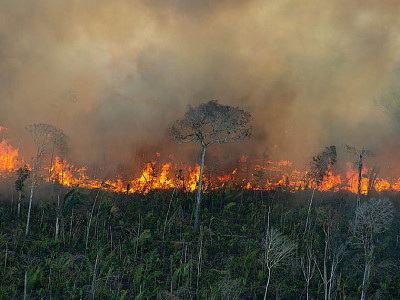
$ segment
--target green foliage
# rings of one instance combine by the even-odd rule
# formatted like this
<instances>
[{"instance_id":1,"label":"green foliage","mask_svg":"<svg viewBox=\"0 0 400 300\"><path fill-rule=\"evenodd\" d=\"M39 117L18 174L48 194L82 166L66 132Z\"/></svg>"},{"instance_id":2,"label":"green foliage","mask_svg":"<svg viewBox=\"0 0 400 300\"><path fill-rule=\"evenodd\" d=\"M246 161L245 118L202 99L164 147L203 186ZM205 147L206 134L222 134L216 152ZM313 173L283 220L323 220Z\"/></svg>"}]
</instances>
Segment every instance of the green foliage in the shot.
<instances>
[{"instance_id":1,"label":"green foliage","mask_svg":"<svg viewBox=\"0 0 400 300\"><path fill-rule=\"evenodd\" d=\"M293 258L276 268L272 274L269 294L278 295L283 299L299 299L304 291L304 281L299 258L304 256L306 245L312 244L315 257L320 264L324 253L325 233L329 225L333 246L346 245L346 252L338 267L336 286L336 297L342 299L357 299L359 295L363 271L361 267L364 255L350 237L349 228L350 220L354 218L354 206L353 195L316 194L316 198L325 200L315 202L315 209L311 219L312 235L305 236L304 231L308 194L301 192L294 194L278 191L272 198L255 191L238 191L227 186L223 189L205 194L202 229L200 234L194 232L192 227L193 195L179 191L174 193L164 233L164 226L172 191L152 192L146 195L120 195L107 192L71 190L66 193L62 204L63 228L60 239L54 240L56 204L44 201L32 210L31 236L24 237L23 224L9 213L9 203L0 203L0 299L23 299L23 275L28 271L28 299L91 299L94 286L96 299L259 299L263 297L267 274L263 261L264 250L262 246L270 207L270 225L277 228L293 241L300 244ZM400 222L395 221L391 229L380 236L376 243L376 266L373 270L369 294L373 297L400 299L400 272L397 266L400 259L398 236ZM317 271L310 285L311 298L323 299L323 284ZM88 221L93 208L88 248L85 244Z\"/></svg>"},{"instance_id":2,"label":"green foliage","mask_svg":"<svg viewBox=\"0 0 400 300\"><path fill-rule=\"evenodd\" d=\"M83 204L83 201L87 201L90 200L90 196L75 189L71 189L64 197L64 201L62 210L64 216L70 213L72 209L73 209L77 206Z\"/></svg>"}]
</instances>

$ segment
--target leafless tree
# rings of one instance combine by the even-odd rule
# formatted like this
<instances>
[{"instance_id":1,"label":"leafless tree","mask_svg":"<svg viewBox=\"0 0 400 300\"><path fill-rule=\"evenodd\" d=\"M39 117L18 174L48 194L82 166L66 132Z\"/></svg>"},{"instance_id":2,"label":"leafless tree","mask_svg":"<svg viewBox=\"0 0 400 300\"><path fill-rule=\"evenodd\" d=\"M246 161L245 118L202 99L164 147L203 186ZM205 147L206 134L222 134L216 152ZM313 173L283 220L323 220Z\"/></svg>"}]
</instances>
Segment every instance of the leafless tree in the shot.
<instances>
[{"instance_id":1,"label":"leafless tree","mask_svg":"<svg viewBox=\"0 0 400 300\"><path fill-rule=\"evenodd\" d=\"M268 212L267 228L265 238L263 245L264 251L263 258L265 267L267 268L268 273L264 296L264 300L266 300L271 277L272 270L281 264L283 261L291 256L296 248L296 244L290 240L287 236L283 235L279 230L273 227L270 227L269 216Z\"/></svg>"},{"instance_id":2,"label":"leafless tree","mask_svg":"<svg viewBox=\"0 0 400 300\"><path fill-rule=\"evenodd\" d=\"M315 271L316 264L315 257L313 251L313 247L312 243L308 243L306 246L305 250L305 254L300 258L301 267L304 279L305 279L306 283L306 299L308 300L309 298L309 289L310 283L314 275Z\"/></svg>"},{"instance_id":3,"label":"leafless tree","mask_svg":"<svg viewBox=\"0 0 400 300\"><path fill-rule=\"evenodd\" d=\"M189 105L183 119L175 121L169 128L169 133L172 138L179 143L192 142L196 144L200 144L202 148L200 163L200 172L197 191L194 230L199 231L201 195L205 158L207 148L213 144L222 144L227 143L233 140L238 141L250 136L251 128L249 124L251 119L251 114L237 107L228 106L219 104L216 100L212 100L195 107Z\"/></svg>"},{"instance_id":4,"label":"leafless tree","mask_svg":"<svg viewBox=\"0 0 400 300\"><path fill-rule=\"evenodd\" d=\"M54 144L58 149L62 151L66 146L66 135L62 131L51 125L47 124L40 123L29 125L26 129L30 134L35 145L35 155L32 159L32 182L31 186L29 203L28 212L25 235L28 235L29 229L31 210L36 177L41 157L45 154L49 147Z\"/></svg>"},{"instance_id":5,"label":"leafless tree","mask_svg":"<svg viewBox=\"0 0 400 300\"><path fill-rule=\"evenodd\" d=\"M336 227L339 223L333 212L328 210L320 209L318 215L318 219L322 227L324 234L324 246L323 251L314 257L317 269L324 286L324 300L331 300L334 296L335 286L338 267L344 256L347 245L345 241L340 238Z\"/></svg>"},{"instance_id":6,"label":"leafless tree","mask_svg":"<svg viewBox=\"0 0 400 300\"><path fill-rule=\"evenodd\" d=\"M361 300L365 300L374 259L374 253L375 239L377 235L386 231L390 227L394 214L394 205L386 198L383 199L372 199L356 208L356 215L354 220L351 224L352 235L358 240L363 247L365 261L362 288Z\"/></svg>"},{"instance_id":7,"label":"leafless tree","mask_svg":"<svg viewBox=\"0 0 400 300\"><path fill-rule=\"evenodd\" d=\"M337 157L336 146L332 145L333 146L326 147L324 151L323 151L313 158L311 165L311 173L310 171L311 176L315 181L314 186L311 197L309 203L308 211L305 228L306 232L309 228L310 223L309 221L311 213L312 204L316 188L322 183L324 177L331 166L336 163Z\"/></svg>"},{"instance_id":8,"label":"leafless tree","mask_svg":"<svg viewBox=\"0 0 400 300\"><path fill-rule=\"evenodd\" d=\"M361 198L361 186L362 176L363 162L366 157L370 157L375 155L371 152L371 151L363 149L360 150L350 146L346 144L345 148L347 152L352 154L358 158L356 162L356 164L358 167L358 182L357 203L357 208L360 204Z\"/></svg>"}]
</instances>

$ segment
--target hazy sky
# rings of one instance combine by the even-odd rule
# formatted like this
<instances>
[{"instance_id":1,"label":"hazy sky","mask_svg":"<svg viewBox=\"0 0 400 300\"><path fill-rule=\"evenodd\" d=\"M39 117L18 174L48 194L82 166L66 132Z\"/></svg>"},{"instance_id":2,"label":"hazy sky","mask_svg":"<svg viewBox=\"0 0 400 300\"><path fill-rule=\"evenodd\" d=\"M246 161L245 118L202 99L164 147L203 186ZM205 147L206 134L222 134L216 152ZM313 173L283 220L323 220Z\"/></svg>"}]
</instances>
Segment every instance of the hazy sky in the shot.
<instances>
[{"instance_id":1,"label":"hazy sky","mask_svg":"<svg viewBox=\"0 0 400 300\"><path fill-rule=\"evenodd\" d=\"M111 165L130 163L141 152L178 151L167 142L165 127L184 114L187 105L215 99L222 103L241 107L253 113L255 131L250 141L217 150L220 155L245 153L257 156L267 153L271 158L305 161L326 146L345 143L371 149L383 156L400 151L399 132L376 104L381 95L398 87L400 54L400 1L332 1L310 0L209 1L185 0L110 1L100 0L38 1L0 0L0 124L10 128L11 134L24 142L24 126L37 122L49 123L63 129L70 139L70 160L106 162Z\"/></svg>"}]
</instances>

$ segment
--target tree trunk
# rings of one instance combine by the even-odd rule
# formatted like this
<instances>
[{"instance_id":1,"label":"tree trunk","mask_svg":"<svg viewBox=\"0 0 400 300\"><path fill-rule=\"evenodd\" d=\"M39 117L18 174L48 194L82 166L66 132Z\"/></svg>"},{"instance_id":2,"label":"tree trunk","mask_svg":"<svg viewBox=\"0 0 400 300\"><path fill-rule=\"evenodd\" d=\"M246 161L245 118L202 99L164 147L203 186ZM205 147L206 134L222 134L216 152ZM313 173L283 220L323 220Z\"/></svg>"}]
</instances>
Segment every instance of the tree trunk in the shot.
<instances>
[{"instance_id":1,"label":"tree trunk","mask_svg":"<svg viewBox=\"0 0 400 300\"><path fill-rule=\"evenodd\" d=\"M362 177L363 157L361 153L360 155L359 164L358 180L358 184L357 201L357 208L360 204L361 198L361 183Z\"/></svg>"},{"instance_id":2,"label":"tree trunk","mask_svg":"<svg viewBox=\"0 0 400 300\"><path fill-rule=\"evenodd\" d=\"M327 272L327 268L328 250L328 245L329 235L329 231L326 231L325 234L325 239L324 258L323 275L324 293L324 299L327 300L328 300L328 285ZM329 230L329 229L330 228L326 229ZM332 268L334 267L332 266L331 266Z\"/></svg>"},{"instance_id":3,"label":"tree trunk","mask_svg":"<svg viewBox=\"0 0 400 300\"><path fill-rule=\"evenodd\" d=\"M60 198L58 194L57 199L57 213L55 229L55 240L57 240L59 235L59 228L60 212Z\"/></svg>"},{"instance_id":4,"label":"tree trunk","mask_svg":"<svg viewBox=\"0 0 400 300\"><path fill-rule=\"evenodd\" d=\"M34 162L32 157L33 170L32 171L32 182L31 186L29 203L27 219L25 235L27 236L29 232L29 226L30 222L31 210L33 198L34 189L36 176L37 169L38 163L38 157L36 157L36 161Z\"/></svg>"},{"instance_id":5,"label":"tree trunk","mask_svg":"<svg viewBox=\"0 0 400 300\"><path fill-rule=\"evenodd\" d=\"M200 214L201 195L203 176L204 167L205 157L207 147L203 146L202 151L201 157L200 172L198 184L196 201L195 220L194 226L194 230L197 232L199 231L200 215Z\"/></svg>"},{"instance_id":6,"label":"tree trunk","mask_svg":"<svg viewBox=\"0 0 400 300\"><path fill-rule=\"evenodd\" d=\"M309 204L308 212L306 222L305 229L305 233L308 229L309 223L309 219L310 217L312 204L314 195L316 188L315 186L314 189L313 189Z\"/></svg>"},{"instance_id":7,"label":"tree trunk","mask_svg":"<svg viewBox=\"0 0 400 300\"><path fill-rule=\"evenodd\" d=\"M372 253L373 249L369 250L369 253L366 253L365 258L365 265L363 278L362 289L361 300L365 300L369 281L369 279L371 271L371 267L372 263L371 264L372 258Z\"/></svg>"},{"instance_id":8,"label":"tree trunk","mask_svg":"<svg viewBox=\"0 0 400 300\"><path fill-rule=\"evenodd\" d=\"M24 296L23 298L24 300L27 299L27 287L28 275L28 271L25 271L24 280Z\"/></svg>"},{"instance_id":9,"label":"tree trunk","mask_svg":"<svg viewBox=\"0 0 400 300\"><path fill-rule=\"evenodd\" d=\"M267 282L265 290L264 299L265 300L267 299L267 294L270 281L271 273L271 268L268 268L268 275Z\"/></svg>"},{"instance_id":10,"label":"tree trunk","mask_svg":"<svg viewBox=\"0 0 400 300\"><path fill-rule=\"evenodd\" d=\"M18 197L17 212L17 218L19 218L21 205L22 193L23 192L19 190L18 193Z\"/></svg>"}]
</instances>

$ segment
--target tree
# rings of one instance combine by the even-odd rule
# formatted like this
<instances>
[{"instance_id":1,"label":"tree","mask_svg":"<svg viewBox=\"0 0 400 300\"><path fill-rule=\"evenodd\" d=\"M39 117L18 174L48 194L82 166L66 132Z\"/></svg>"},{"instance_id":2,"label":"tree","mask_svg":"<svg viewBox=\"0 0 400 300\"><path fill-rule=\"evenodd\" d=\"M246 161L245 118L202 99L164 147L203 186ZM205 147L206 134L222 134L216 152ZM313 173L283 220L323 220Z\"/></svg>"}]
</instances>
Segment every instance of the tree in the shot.
<instances>
[{"instance_id":1,"label":"tree","mask_svg":"<svg viewBox=\"0 0 400 300\"><path fill-rule=\"evenodd\" d=\"M324 234L323 246L323 251L316 251L317 256L314 257L318 271L324 286L324 299L327 300L334 299L336 280L339 265L344 257L347 244L341 237L339 228L340 221L334 211L329 209L320 208L318 212L318 217L317 219L321 227Z\"/></svg>"},{"instance_id":2,"label":"tree","mask_svg":"<svg viewBox=\"0 0 400 300\"><path fill-rule=\"evenodd\" d=\"M30 172L27 166L25 165L24 167L20 167L16 172L18 177L16 181L15 182L15 186L18 193L18 200L17 213L17 217L19 218L21 202L23 195L22 197L22 192L25 184L25 180L30 177Z\"/></svg>"},{"instance_id":3,"label":"tree","mask_svg":"<svg viewBox=\"0 0 400 300\"><path fill-rule=\"evenodd\" d=\"M374 155L371 151L363 149L359 150L346 144L345 147L347 152L351 153L352 154L357 157L359 157L356 163L358 166L358 183L357 202L357 208L360 204L361 198L361 184L362 178L363 162L366 157L374 156Z\"/></svg>"},{"instance_id":4,"label":"tree","mask_svg":"<svg viewBox=\"0 0 400 300\"><path fill-rule=\"evenodd\" d=\"M198 183L196 201L195 219L194 228L197 232L199 229L201 195L205 158L207 148L213 144L222 144L227 143L233 140L236 141L249 137L251 132L251 126L249 125L251 118L251 114L237 107L227 106L219 104L216 100L212 100L195 107L189 105L183 119L175 121L169 128L169 134L176 142L181 143L191 142L201 145L202 149L200 161L200 173Z\"/></svg>"},{"instance_id":5,"label":"tree","mask_svg":"<svg viewBox=\"0 0 400 300\"><path fill-rule=\"evenodd\" d=\"M62 131L51 125L47 124L40 123L29 125L26 129L30 134L33 141L35 145L35 155L32 159L32 182L31 186L29 203L28 212L25 235L28 235L29 231L30 218L35 184L36 176L38 169L39 164L41 157L45 154L48 149L50 145L55 145L57 149L61 150L65 149L66 145L66 135Z\"/></svg>"},{"instance_id":6,"label":"tree","mask_svg":"<svg viewBox=\"0 0 400 300\"><path fill-rule=\"evenodd\" d=\"M301 267L304 279L305 279L306 283L306 299L308 300L309 298L309 291L310 283L314 275L315 271L316 263L313 251L313 245L312 241L308 241L310 242L306 243L304 251L305 253L300 259Z\"/></svg>"},{"instance_id":7,"label":"tree","mask_svg":"<svg viewBox=\"0 0 400 300\"><path fill-rule=\"evenodd\" d=\"M289 238L281 233L278 229L274 228L270 228L268 225L264 243L264 263L267 269L268 273L264 296L264 300L267 299L268 287L269 287L272 270L278 266L284 260L290 257L295 250L296 246Z\"/></svg>"},{"instance_id":8,"label":"tree","mask_svg":"<svg viewBox=\"0 0 400 300\"><path fill-rule=\"evenodd\" d=\"M312 177L315 181L314 186L311 197L309 203L308 211L305 228L306 232L309 228L309 220L311 212L311 209L315 191L318 186L322 183L324 177L331 166L336 163L337 157L336 146L333 145L327 148L315 157L314 156L311 165L311 173L310 171Z\"/></svg>"},{"instance_id":9,"label":"tree","mask_svg":"<svg viewBox=\"0 0 400 300\"><path fill-rule=\"evenodd\" d=\"M361 300L365 300L370 278L372 265L373 267L375 239L377 235L386 231L390 227L394 214L394 205L387 199L370 199L369 201L364 203L356 208L356 214L355 219L351 224L352 235L360 242L363 247L365 261L362 288Z\"/></svg>"}]
</instances>

